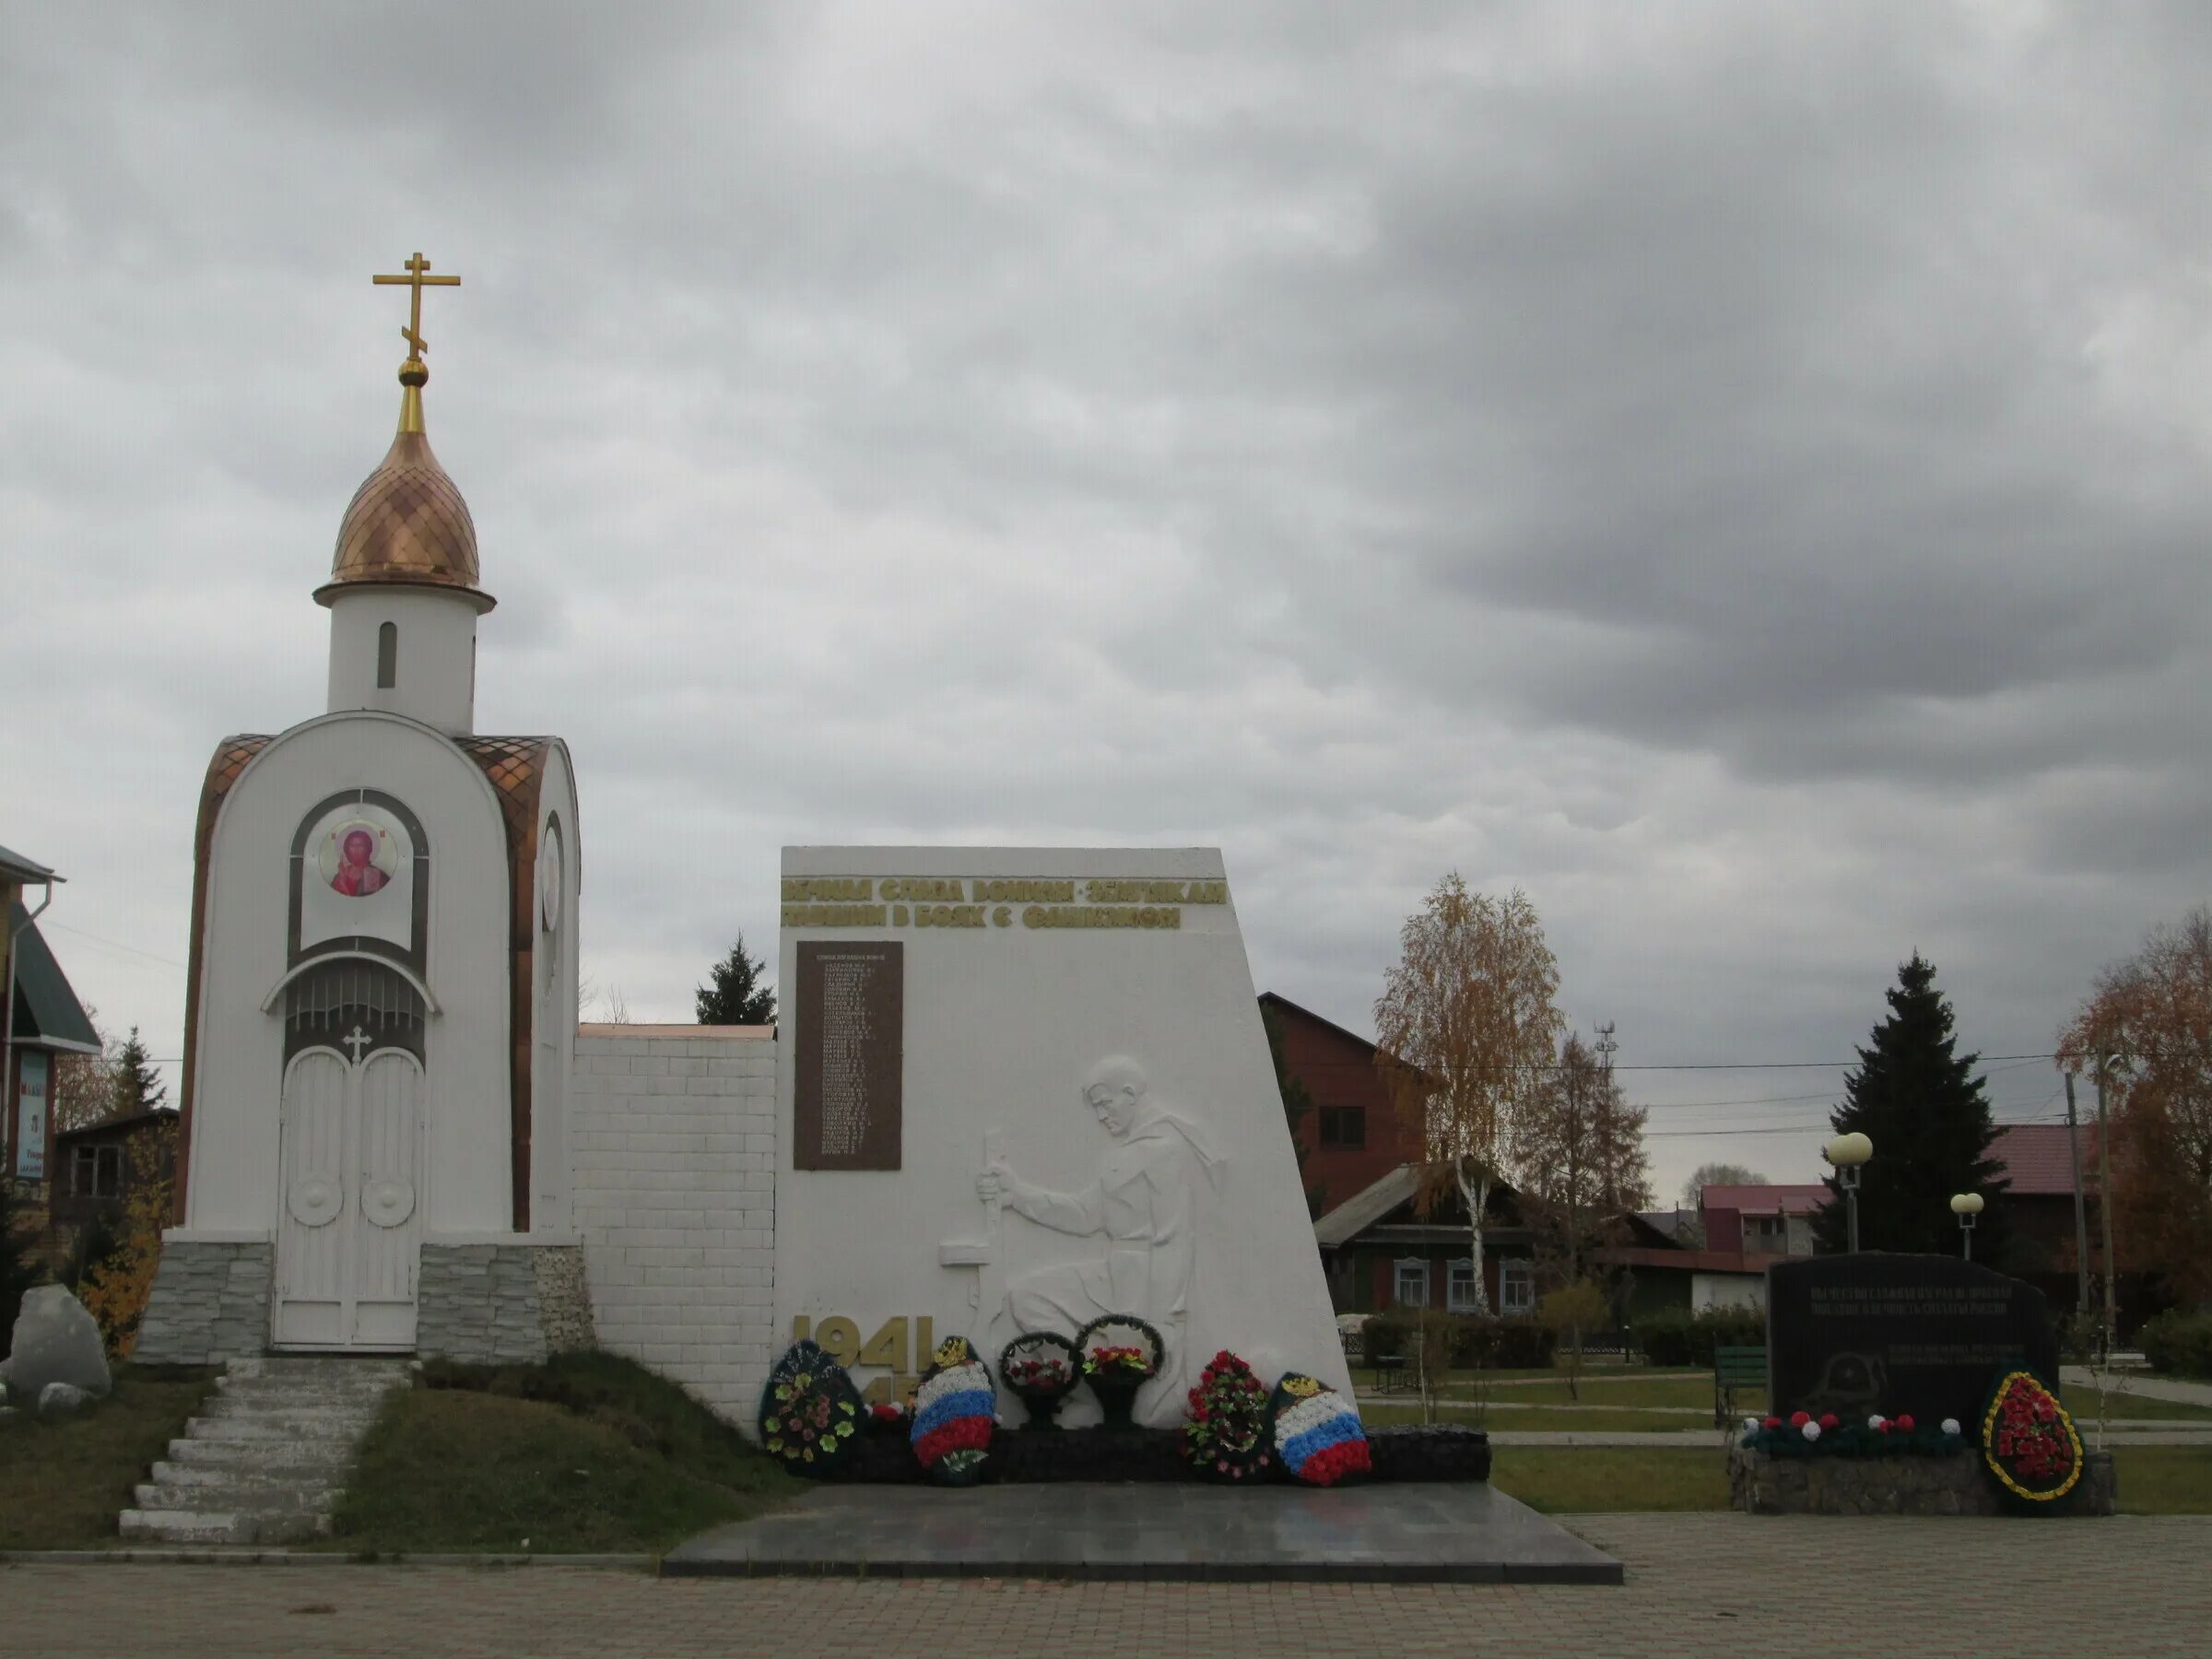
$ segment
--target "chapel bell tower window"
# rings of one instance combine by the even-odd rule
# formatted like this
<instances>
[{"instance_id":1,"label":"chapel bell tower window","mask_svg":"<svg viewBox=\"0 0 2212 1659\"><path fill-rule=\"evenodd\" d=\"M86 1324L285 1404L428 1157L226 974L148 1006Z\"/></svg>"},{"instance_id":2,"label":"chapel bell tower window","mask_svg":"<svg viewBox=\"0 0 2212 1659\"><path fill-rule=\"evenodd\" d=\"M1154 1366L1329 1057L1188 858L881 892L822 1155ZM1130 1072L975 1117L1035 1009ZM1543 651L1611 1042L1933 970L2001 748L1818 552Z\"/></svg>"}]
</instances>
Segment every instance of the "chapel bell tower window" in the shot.
<instances>
[{"instance_id":1,"label":"chapel bell tower window","mask_svg":"<svg viewBox=\"0 0 2212 1659\"><path fill-rule=\"evenodd\" d=\"M394 688L396 685L397 624L388 620L381 625L378 637L377 658L377 687L381 689Z\"/></svg>"}]
</instances>

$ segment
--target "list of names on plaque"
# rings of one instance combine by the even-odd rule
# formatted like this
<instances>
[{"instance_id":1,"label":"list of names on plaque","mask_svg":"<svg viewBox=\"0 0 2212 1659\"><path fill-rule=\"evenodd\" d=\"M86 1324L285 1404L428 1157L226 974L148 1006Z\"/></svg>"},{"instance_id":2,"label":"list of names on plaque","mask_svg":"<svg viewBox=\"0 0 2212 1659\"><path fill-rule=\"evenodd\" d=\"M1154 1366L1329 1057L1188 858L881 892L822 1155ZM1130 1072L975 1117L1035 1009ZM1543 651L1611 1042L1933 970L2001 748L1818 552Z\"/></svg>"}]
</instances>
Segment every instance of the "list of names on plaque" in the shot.
<instances>
[{"instance_id":1,"label":"list of names on plaque","mask_svg":"<svg viewBox=\"0 0 2212 1659\"><path fill-rule=\"evenodd\" d=\"M798 992L794 1105L795 1168L824 1170L896 1170L900 1166L903 949L901 942L802 943L798 946Z\"/></svg>"}]
</instances>

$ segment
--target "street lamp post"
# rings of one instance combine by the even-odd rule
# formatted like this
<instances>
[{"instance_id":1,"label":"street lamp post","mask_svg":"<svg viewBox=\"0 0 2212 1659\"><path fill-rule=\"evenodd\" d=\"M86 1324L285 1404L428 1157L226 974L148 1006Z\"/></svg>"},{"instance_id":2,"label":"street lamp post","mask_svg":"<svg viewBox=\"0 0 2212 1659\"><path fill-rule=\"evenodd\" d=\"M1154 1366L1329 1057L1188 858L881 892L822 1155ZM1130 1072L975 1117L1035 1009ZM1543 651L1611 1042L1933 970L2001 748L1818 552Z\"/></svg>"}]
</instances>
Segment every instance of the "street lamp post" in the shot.
<instances>
[{"instance_id":1,"label":"street lamp post","mask_svg":"<svg viewBox=\"0 0 2212 1659\"><path fill-rule=\"evenodd\" d=\"M1953 1196L1949 1202L1961 1231L1963 1258L1971 1262L1973 1231L1978 1217L1984 1207L1984 1200L1979 1193L1962 1193Z\"/></svg>"},{"instance_id":2,"label":"street lamp post","mask_svg":"<svg viewBox=\"0 0 2212 1659\"><path fill-rule=\"evenodd\" d=\"M1865 1134L1853 1132L1834 1137L1824 1147L1824 1156L1835 1170L1839 1186L1845 1195L1847 1207L1848 1248L1853 1254L1858 1253L1860 1245L1857 1197L1863 1168L1872 1156L1874 1145Z\"/></svg>"}]
</instances>

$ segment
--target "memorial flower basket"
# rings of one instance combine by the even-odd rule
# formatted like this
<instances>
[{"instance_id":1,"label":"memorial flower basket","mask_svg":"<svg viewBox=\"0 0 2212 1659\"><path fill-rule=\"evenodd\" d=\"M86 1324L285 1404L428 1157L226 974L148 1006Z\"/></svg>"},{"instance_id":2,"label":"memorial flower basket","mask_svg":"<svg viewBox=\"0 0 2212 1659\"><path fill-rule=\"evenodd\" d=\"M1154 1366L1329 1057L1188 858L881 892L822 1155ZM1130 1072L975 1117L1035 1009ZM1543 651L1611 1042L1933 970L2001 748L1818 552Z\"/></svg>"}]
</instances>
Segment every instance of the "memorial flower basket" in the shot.
<instances>
[{"instance_id":1,"label":"memorial flower basket","mask_svg":"<svg viewBox=\"0 0 2212 1659\"><path fill-rule=\"evenodd\" d=\"M1144 1321L1127 1315L1111 1314L1090 1322L1079 1332L1075 1345L1080 1355L1084 1379L1101 1406L1104 1429L1128 1430L1134 1427L1134 1406L1138 1391L1159 1373L1165 1358L1164 1345L1157 1330Z\"/></svg>"},{"instance_id":2,"label":"memorial flower basket","mask_svg":"<svg viewBox=\"0 0 2212 1659\"><path fill-rule=\"evenodd\" d=\"M1832 1412L1818 1417L1801 1409L1786 1418L1774 1415L1746 1419L1739 1446L1780 1458L1958 1455L1966 1448L1956 1419L1947 1419L1939 1426L1923 1425L1910 1413L1890 1417L1877 1414L1847 1422Z\"/></svg>"},{"instance_id":3,"label":"memorial flower basket","mask_svg":"<svg viewBox=\"0 0 2212 1659\"><path fill-rule=\"evenodd\" d=\"M998 1368L1000 1379L1023 1403L1028 1415L1025 1430L1057 1430L1056 1415L1060 1403L1074 1390L1080 1377L1080 1357L1074 1343L1054 1332L1033 1332L1016 1336L1001 1353Z\"/></svg>"},{"instance_id":4,"label":"memorial flower basket","mask_svg":"<svg viewBox=\"0 0 2212 1659\"><path fill-rule=\"evenodd\" d=\"M1299 1482L1325 1487L1371 1474L1371 1452L1353 1403L1313 1377L1292 1372L1283 1377L1270 1398L1272 1447L1282 1468Z\"/></svg>"},{"instance_id":5,"label":"memorial flower basket","mask_svg":"<svg viewBox=\"0 0 2212 1659\"><path fill-rule=\"evenodd\" d=\"M830 1474L854 1440L864 1419L861 1399L844 1369L812 1341L800 1341L788 1349L772 1371L764 1389L758 1422L763 1449L795 1474L816 1477Z\"/></svg>"},{"instance_id":6,"label":"memorial flower basket","mask_svg":"<svg viewBox=\"0 0 2212 1659\"><path fill-rule=\"evenodd\" d=\"M2015 1505L2031 1512L2046 1511L2073 1489L2084 1472L2083 1449L2069 1415L2048 1387L2024 1361L2001 1365L1980 1421L1980 1441L1985 1466Z\"/></svg>"},{"instance_id":7,"label":"memorial flower basket","mask_svg":"<svg viewBox=\"0 0 2212 1659\"><path fill-rule=\"evenodd\" d=\"M983 1475L995 1419L996 1393L988 1368L973 1352L965 1337L952 1337L938 1345L915 1393L910 1438L918 1459L934 1482L947 1486L975 1485Z\"/></svg>"},{"instance_id":8,"label":"memorial flower basket","mask_svg":"<svg viewBox=\"0 0 2212 1659\"><path fill-rule=\"evenodd\" d=\"M1241 1481L1273 1466L1267 1391L1242 1359L1225 1350L1218 1352L1188 1395L1180 1453L1201 1477L1222 1481Z\"/></svg>"}]
</instances>

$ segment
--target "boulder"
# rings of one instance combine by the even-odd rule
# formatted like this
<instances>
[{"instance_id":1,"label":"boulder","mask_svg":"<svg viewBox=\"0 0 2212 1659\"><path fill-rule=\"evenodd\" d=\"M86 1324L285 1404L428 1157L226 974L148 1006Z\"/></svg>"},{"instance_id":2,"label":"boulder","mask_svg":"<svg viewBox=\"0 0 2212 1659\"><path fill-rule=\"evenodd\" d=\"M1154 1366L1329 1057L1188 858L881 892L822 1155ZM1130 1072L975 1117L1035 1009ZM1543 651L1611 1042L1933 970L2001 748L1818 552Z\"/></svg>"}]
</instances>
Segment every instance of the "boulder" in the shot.
<instances>
[{"instance_id":1,"label":"boulder","mask_svg":"<svg viewBox=\"0 0 2212 1659\"><path fill-rule=\"evenodd\" d=\"M38 1397L38 1413L42 1418L52 1418L75 1412L94 1398L88 1392L66 1382L49 1382L41 1391Z\"/></svg>"},{"instance_id":2,"label":"boulder","mask_svg":"<svg viewBox=\"0 0 2212 1659\"><path fill-rule=\"evenodd\" d=\"M111 1392L112 1381L101 1334L97 1322L70 1291L59 1286L41 1286L25 1293L15 1326L9 1358L0 1364L0 1382L26 1403L41 1400L48 1383L65 1382L101 1398Z\"/></svg>"}]
</instances>

